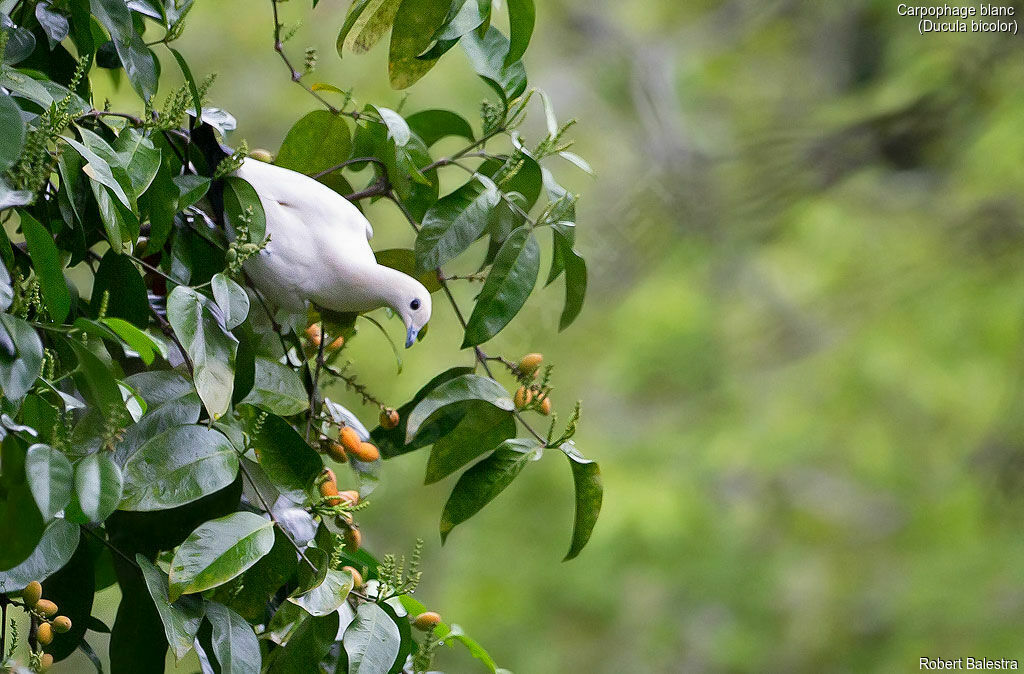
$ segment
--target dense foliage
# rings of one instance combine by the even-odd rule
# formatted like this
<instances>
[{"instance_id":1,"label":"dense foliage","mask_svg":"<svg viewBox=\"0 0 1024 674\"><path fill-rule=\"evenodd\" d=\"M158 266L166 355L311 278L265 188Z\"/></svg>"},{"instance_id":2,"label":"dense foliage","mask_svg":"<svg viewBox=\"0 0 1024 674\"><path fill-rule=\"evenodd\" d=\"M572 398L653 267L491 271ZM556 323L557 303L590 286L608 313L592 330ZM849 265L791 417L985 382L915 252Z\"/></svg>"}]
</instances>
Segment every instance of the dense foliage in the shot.
<instances>
[{"instance_id":1,"label":"dense foliage","mask_svg":"<svg viewBox=\"0 0 1024 674\"><path fill-rule=\"evenodd\" d=\"M355 0L337 38L338 52L365 52L391 30L388 75L394 89L411 86L457 43L495 96L482 104L480 130L452 110L429 109L407 114L370 103L358 106L352 91L314 79L317 54L310 49L297 69L274 0L267 2L268 32L288 74L319 108L296 121L271 162L312 176L352 201L386 199L409 221L411 247L377 251L378 261L413 275L450 304L472 363L444 369L398 409L377 398L344 351L363 324L380 329L364 339L389 339L389 311L359 317L311 309L307 324L282 323L246 277L245 262L266 247L266 218L254 188L232 174L248 149L224 150L235 117L205 100L212 80L196 81L185 56L173 47L193 6L191 0L6 0L0 3L0 260L0 547L1 667L40 671L81 648L101 667L87 640L89 632L110 632L109 665L114 672L159 671L168 648L179 659L195 648L204 671L343 672L427 671L439 646L461 643L492 672L498 668L481 646L411 597L420 579L418 545L409 559L362 550L357 519L378 479L380 461L429 447L428 484L463 470L439 519L442 538L481 509L550 448L567 456L576 496L576 515L567 559L577 556L589 539L602 502L600 472L573 444L580 406L561 425L551 411L552 368L537 354L511 360L480 348L513 320L534 290L541 271L539 233L550 229L553 250L547 284L564 277L563 329L576 319L585 297L587 267L574 248L576 195L561 187L546 164L552 156L590 170L569 148L547 97L528 86L523 58L536 20L532 0L508 2L508 37L492 24L490 0ZM90 81L99 68L125 78L142 101L141 110L95 108ZM321 393L334 382L357 392L381 424L369 432L355 414ZM124 598L110 627L91 616L94 593L117 582ZM458 277L442 270L482 238L488 243L477 273ZM517 131L533 101L545 113L547 135L530 144ZM472 310L464 312L447 286L454 282L483 283ZM32 615L28 635L6 634L9 608ZM161 95L161 66L180 68L186 85ZM438 139L465 138L464 149L438 158L430 153ZM466 184L441 196L439 172L462 172ZM10 659L19 635L32 647L28 663ZM368 167L373 176L358 190L351 183Z\"/></svg>"}]
</instances>

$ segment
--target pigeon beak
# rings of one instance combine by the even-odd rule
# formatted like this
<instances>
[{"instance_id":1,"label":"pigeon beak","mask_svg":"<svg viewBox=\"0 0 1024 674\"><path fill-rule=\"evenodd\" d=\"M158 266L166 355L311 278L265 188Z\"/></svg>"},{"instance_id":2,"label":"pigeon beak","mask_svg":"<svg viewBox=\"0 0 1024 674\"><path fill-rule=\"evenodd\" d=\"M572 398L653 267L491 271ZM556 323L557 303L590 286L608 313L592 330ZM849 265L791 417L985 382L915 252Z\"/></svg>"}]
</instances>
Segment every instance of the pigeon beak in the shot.
<instances>
[{"instance_id":1,"label":"pigeon beak","mask_svg":"<svg viewBox=\"0 0 1024 674\"><path fill-rule=\"evenodd\" d=\"M407 338L405 346L408 349L415 343L419 330L412 327L409 327L407 331Z\"/></svg>"}]
</instances>

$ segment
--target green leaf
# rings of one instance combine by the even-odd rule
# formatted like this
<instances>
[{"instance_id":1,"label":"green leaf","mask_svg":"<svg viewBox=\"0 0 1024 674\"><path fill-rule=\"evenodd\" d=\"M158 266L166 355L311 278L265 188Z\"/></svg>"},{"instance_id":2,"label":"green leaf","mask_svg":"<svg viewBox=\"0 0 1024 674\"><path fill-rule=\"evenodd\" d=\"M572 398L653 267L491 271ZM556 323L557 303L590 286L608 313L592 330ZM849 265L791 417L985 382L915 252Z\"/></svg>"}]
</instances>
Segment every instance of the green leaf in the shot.
<instances>
[{"instance_id":1,"label":"green leaf","mask_svg":"<svg viewBox=\"0 0 1024 674\"><path fill-rule=\"evenodd\" d=\"M30 389L41 373L43 354L42 342L36 332L27 322L8 314L0 314L0 324L6 331L15 345L16 353L10 357L0 349L0 388L7 399L16 402L21 400Z\"/></svg>"},{"instance_id":2,"label":"green leaf","mask_svg":"<svg viewBox=\"0 0 1024 674\"><path fill-rule=\"evenodd\" d=\"M413 114L407 117L406 121L411 130L429 147L443 138L450 136L461 137L473 142L475 139L471 125L460 115L452 111L443 109L428 109Z\"/></svg>"},{"instance_id":3,"label":"green leaf","mask_svg":"<svg viewBox=\"0 0 1024 674\"><path fill-rule=\"evenodd\" d=\"M535 9L533 0L507 0L510 25L510 47L503 64L507 66L519 60L525 53L530 41L533 32L535 20Z\"/></svg>"},{"instance_id":4,"label":"green leaf","mask_svg":"<svg viewBox=\"0 0 1024 674\"><path fill-rule=\"evenodd\" d=\"M72 500L67 512L68 519L81 524L103 522L115 511L121 499L123 483L122 472L110 452L100 450L77 461L74 466L74 479L75 489Z\"/></svg>"},{"instance_id":5,"label":"green leaf","mask_svg":"<svg viewBox=\"0 0 1024 674\"><path fill-rule=\"evenodd\" d=\"M21 226L27 242L29 255L41 288L48 312L55 323L63 323L67 317L71 303L71 297L63 273L63 267L60 256L51 234L47 229L28 213L20 211Z\"/></svg>"},{"instance_id":6,"label":"green leaf","mask_svg":"<svg viewBox=\"0 0 1024 674\"><path fill-rule=\"evenodd\" d=\"M104 255L95 276L90 302L93 317L97 317L103 298L104 291L108 293L106 316L121 318L144 330L148 325L151 315L146 286L142 276L130 257L109 249Z\"/></svg>"},{"instance_id":7,"label":"green leaf","mask_svg":"<svg viewBox=\"0 0 1024 674\"><path fill-rule=\"evenodd\" d=\"M596 462L584 458L576 449L574 444L570 441L563 444L561 448L570 461L575 489L575 518L570 549L563 561L568 561L578 556L589 540L601 509L603 497L603 487L599 466Z\"/></svg>"},{"instance_id":8,"label":"green leaf","mask_svg":"<svg viewBox=\"0 0 1024 674\"><path fill-rule=\"evenodd\" d=\"M206 610L206 615L212 627L212 641L213 653L220 667L221 674L260 674L262 659L259 642L251 626L240 615L221 604L214 602L208 602Z\"/></svg>"},{"instance_id":9,"label":"green leaf","mask_svg":"<svg viewBox=\"0 0 1024 674\"><path fill-rule=\"evenodd\" d=\"M261 202L254 188L245 180L236 176L230 176L224 179L224 208L228 224L237 230L241 222L240 215L247 213L248 209L252 208L252 217L248 226L250 235L252 241L262 241L266 236L266 216Z\"/></svg>"},{"instance_id":10,"label":"green leaf","mask_svg":"<svg viewBox=\"0 0 1024 674\"><path fill-rule=\"evenodd\" d=\"M313 482L323 469L323 461L318 453L309 446L290 424L276 415L268 414L259 432L253 434L253 444L257 451L260 465L281 493L297 503L304 503L307 499L307 492L312 488Z\"/></svg>"},{"instance_id":11,"label":"green leaf","mask_svg":"<svg viewBox=\"0 0 1024 674\"><path fill-rule=\"evenodd\" d=\"M326 110L316 110L309 113L296 122L288 132L275 160L276 165L310 175L324 171L348 159L352 148L351 133L345 119Z\"/></svg>"},{"instance_id":12,"label":"green leaf","mask_svg":"<svg viewBox=\"0 0 1024 674\"><path fill-rule=\"evenodd\" d=\"M390 670L401 647L401 637L398 627L390 616L378 604L370 602L361 604L357 610L355 619L346 629L342 643L348 656L349 674L384 674Z\"/></svg>"},{"instance_id":13,"label":"green leaf","mask_svg":"<svg viewBox=\"0 0 1024 674\"><path fill-rule=\"evenodd\" d=\"M73 491L73 471L71 463L64 453L44 444L37 444L29 447L25 461L25 469L29 485L38 508L45 521L50 521L70 504Z\"/></svg>"},{"instance_id":14,"label":"green leaf","mask_svg":"<svg viewBox=\"0 0 1024 674\"><path fill-rule=\"evenodd\" d=\"M181 659L193 648L193 644L204 616L205 609L202 597L190 596L182 596L172 603L169 598L168 578L163 571L155 566L141 554L137 554L136 559L148 590L162 622L167 640L177 660Z\"/></svg>"},{"instance_id":15,"label":"green leaf","mask_svg":"<svg viewBox=\"0 0 1024 674\"><path fill-rule=\"evenodd\" d=\"M231 330L242 324L247 317L250 307L250 300L245 290L238 284L223 273L216 273L211 280L212 289L216 303L223 313L226 327Z\"/></svg>"},{"instance_id":16,"label":"green leaf","mask_svg":"<svg viewBox=\"0 0 1024 674\"><path fill-rule=\"evenodd\" d=\"M472 373L473 369L469 367L455 367L439 374L422 387L412 399L398 408L400 418L399 425L391 430L379 426L371 432L371 441L376 444L385 458L391 458L431 444L439 437L452 429L461 419L464 413L456 406L451 406L445 409L454 413L445 415L447 424L442 423L438 417L429 427L420 427L412 444L406 442L408 418L413 409L432 391L443 383L459 376Z\"/></svg>"},{"instance_id":17,"label":"green leaf","mask_svg":"<svg viewBox=\"0 0 1024 674\"><path fill-rule=\"evenodd\" d=\"M24 467L26 452L24 445L14 434L7 434L0 446L0 463L3 467L3 471L0 475L0 540L3 544L0 548L0 571L9 569L24 562L32 554L44 532L44 521L38 509L27 481Z\"/></svg>"},{"instance_id":18,"label":"green leaf","mask_svg":"<svg viewBox=\"0 0 1024 674\"><path fill-rule=\"evenodd\" d=\"M300 376L291 368L274 360L261 356L256 356L254 382L251 390L242 401L259 407L279 416L291 416L308 408L308 397Z\"/></svg>"},{"instance_id":19,"label":"green leaf","mask_svg":"<svg viewBox=\"0 0 1024 674\"><path fill-rule=\"evenodd\" d=\"M495 450L493 454L469 469L460 477L443 509L440 526L440 531L443 542L453 528L474 515L508 486L535 455L541 444L532 439L517 438L505 441Z\"/></svg>"},{"instance_id":20,"label":"green leaf","mask_svg":"<svg viewBox=\"0 0 1024 674\"><path fill-rule=\"evenodd\" d=\"M375 256L378 264L395 269L415 278L427 288L428 292L434 293L442 288L436 270L430 269L424 271L418 268L416 261L416 253L410 249L396 248L376 252Z\"/></svg>"},{"instance_id":21,"label":"green leaf","mask_svg":"<svg viewBox=\"0 0 1024 674\"><path fill-rule=\"evenodd\" d=\"M437 202L426 212L415 245L417 265L422 270L434 269L454 259L480 237L487 227L494 209L500 201L500 192L489 178L479 175Z\"/></svg>"},{"instance_id":22,"label":"green leaf","mask_svg":"<svg viewBox=\"0 0 1024 674\"><path fill-rule=\"evenodd\" d=\"M434 444L426 467L425 484L430 484L443 479L479 456L493 449L516 434L516 423L512 412L484 403L474 403L468 407L466 414L452 431L438 439Z\"/></svg>"},{"instance_id":23,"label":"green leaf","mask_svg":"<svg viewBox=\"0 0 1024 674\"><path fill-rule=\"evenodd\" d=\"M264 623L267 597L274 595L295 573L298 567L298 559L292 546L288 539L280 528L275 528L275 543L270 552L240 577L237 583L220 587L213 592L212 599L222 603L241 615L247 620L255 624Z\"/></svg>"},{"instance_id":24,"label":"green leaf","mask_svg":"<svg viewBox=\"0 0 1024 674\"><path fill-rule=\"evenodd\" d=\"M373 108L380 116L387 130L387 138L392 139L397 146L404 146L408 144L411 138L411 131L405 119L398 113L388 108L374 105Z\"/></svg>"},{"instance_id":25,"label":"green leaf","mask_svg":"<svg viewBox=\"0 0 1024 674\"><path fill-rule=\"evenodd\" d=\"M238 342L231 334L225 331L205 305L206 300L193 289L179 285L171 293L167 302L167 314L168 320L191 358L194 369L194 383L197 391L211 417L216 420L226 412L230 405L234 379L233 370Z\"/></svg>"},{"instance_id":26,"label":"green leaf","mask_svg":"<svg viewBox=\"0 0 1024 674\"><path fill-rule=\"evenodd\" d=\"M0 138L0 173L13 166L20 156L23 148L25 137L25 126L22 120L19 108L12 97L6 94L0 94L0 128L6 130Z\"/></svg>"},{"instance_id":27,"label":"green leaf","mask_svg":"<svg viewBox=\"0 0 1024 674\"><path fill-rule=\"evenodd\" d=\"M320 618L310 617L293 604L287 603L282 605L275 617L288 607L293 607L301 618L297 628L291 633L286 648L279 648L274 650L267 674L307 674L318 671L321 660L326 656L336 638L339 628L340 617L338 611Z\"/></svg>"},{"instance_id":28,"label":"green leaf","mask_svg":"<svg viewBox=\"0 0 1024 674\"><path fill-rule=\"evenodd\" d=\"M161 153L141 131L128 127L122 131L114 141L112 147L118 154L130 180L133 193L136 198L145 192L152 183L161 165Z\"/></svg>"},{"instance_id":29,"label":"green leaf","mask_svg":"<svg viewBox=\"0 0 1024 674\"><path fill-rule=\"evenodd\" d=\"M103 318L99 322L111 330L133 350L137 353L146 365L151 365L157 352L166 357L164 344L128 322L118 318Z\"/></svg>"},{"instance_id":30,"label":"green leaf","mask_svg":"<svg viewBox=\"0 0 1024 674\"><path fill-rule=\"evenodd\" d=\"M65 38L67 37L70 31L70 25L65 15L53 10L49 3L39 3L35 9L35 15L41 26L46 34L51 51Z\"/></svg>"},{"instance_id":31,"label":"green leaf","mask_svg":"<svg viewBox=\"0 0 1024 674\"><path fill-rule=\"evenodd\" d=\"M392 26L401 0L356 0L352 5L336 41L336 45L339 56L346 50L356 53L364 53L370 50Z\"/></svg>"},{"instance_id":32,"label":"green leaf","mask_svg":"<svg viewBox=\"0 0 1024 674\"><path fill-rule=\"evenodd\" d=\"M184 594L197 593L220 585L238 576L270 551L274 543L273 522L253 513L239 512L204 523L194 530L178 549L172 560L169 577L169 592L172 602Z\"/></svg>"},{"instance_id":33,"label":"green leaf","mask_svg":"<svg viewBox=\"0 0 1024 674\"><path fill-rule=\"evenodd\" d=\"M146 45L142 35L135 31L131 13L126 3L121 0L89 0L92 13L103 27L109 32L129 80L136 91L147 102L157 92L159 73L159 65L154 54Z\"/></svg>"},{"instance_id":34,"label":"green leaf","mask_svg":"<svg viewBox=\"0 0 1024 674\"><path fill-rule=\"evenodd\" d=\"M465 401L480 400L506 411L512 411L514 407L513 401L504 387L492 379L474 374L466 374L445 382L432 390L419 402L409 415L406 424L406 442L411 442L421 428L429 425L439 411L448 406Z\"/></svg>"},{"instance_id":35,"label":"green leaf","mask_svg":"<svg viewBox=\"0 0 1024 674\"><path fill-rule=\"evenodd\" d=\"M128 427L123 435L123 439L118 443L115 457L122 465L146 442L168 429L182 425L197 423L201 413L201 403L192 383L176 372L166 371L149 371L130 376L124 382L143 394L148 406L146 414L135 424Z\"/></svg>"},{"instance_id":36,"label":"green leaf","mask_svg":"<svg viewBox=\"0 0 1024 674\"><path fill-rule=\"evenodd\" d=\"M238 457L232 445L224 435L208 427L197 425L186 425L167 430L144 444L129 458L124 467L124 493L119 507L123 510L134 511L162 510L190 503L227 486L234 481L239 469Z\"/></svg>"},{"instance_id":37,"label":"green leaf","mask_svg":"<svg viewBox=\"0 0 1024 674\"><path fill-rule=\"evenodd\" d=\"M108 418L116 417L125 410L124 398L118 385L107 365L79 340L71 338L66 341L72 346L78 361L78 366L74 372L74 378L79 390L88 402L94 406L102 415Z\"/></svg>"},{"instance_id":38,"label":"green leaf","mask_svg":"<svg viewBox=\"0 0 1024 674\"><path fill-rule=\"evenodd\" d=\"M26 559L7 571L0 571L0 592L11 592L21 590L33 580L43 581L63 567L71 559L79 544L79 526L64 519L55 519L46 528L37 544ZM0 553L0 568L3 568L2 559L9 550L7 546L13 540L5 539L5 550ZM22 512L17 515L23 519L27 513Z\"/></svg>"},{"instance_id":39,"label":"green leaf","mask_svg":"<svg viewBox=\"0 0 1024 674\"><path fill-rule=\"evenodd\" d=\"M174 176L172 181L177 188L176 210L182 211L196 203L206 195L212 183L211 179L205 176L193 174L183 174L185 175ZM231 182L230 177L226 182ZM242 182L241 179L235 179Z\"/></svg>"},{"instance_id":40,"label":"green leaf","mask_svg":"<svg viewBox=\"0 0 1024 674\"><path fill-rule=\"evenodd\" d=\"M476 346L489 340L501 331L522 308L534 287L539 273L540 257L539 246L529 227L521 227L511 234L500 249L468 322L462 347Z\"/></svg>"},{"instance_id":41,"label":"green leaf","mask_svg":"<svg viewBox=\"0 0 1024 674\"><path fill-rule=\"evenodd\" d=\"M125 208L131 209L132 204L122 185L114 176L110 165L107 160L103 158L81 143L71 138L64 137L63 140L78 152L87 163L83 166L83 170L93 182L98 183L110 189Z\"/></svg>"},{"instance_id":42,"label":"green leaf","mask_svg":"<svg viewBox=\"0 0 1024 674\"><path fill-rule=\"evenodd\" d=\"M302 594L290 597L289 601L296 604L315 617L321 617L337 611L345 602L353 587L353 578L348 572L332 569L328 569L324 579L315 587Z\"/></svg>"},{"instance_id":43,"label":"green leaf","mask_svg":"<svg viewBox=\"0 0 1024 674\"><path fill-rule=\"evenodd\" d=\"M168 45L168 47L176 61L188 86L192 101L195 114L193 119L202 119L202 97L196 84L190 69L186 61L179 51Z\"/></svg>"},{"instance_id":44,"label":"green leaf","mask_svg":"<svg viewBox=\"0 0 1024 674\"><path fill-rule=\"evenodd\" d=\"M423 59L417 58L431 46L433 36L446 20L451 4L451 0L403 0L396 13L391 38L389 54L389 80L393 89L405 89L423 77L436 63L437 59Z\"/></svg>"},{"instance_id":45,"label":"green leaf","mask_svg":"<svg viewBox=\"0 0 1024 674\"><path fill-rule=\"evenodd\" d=\"M515 61L506 65L505 59L509 52L509 40L496 28L492 25L482 38L476 31L466 35L461 40L461 44L475 71L498 95L507 108L509 101L523 94L526 88L527 80L525 68L521 61Z\"/></svg>"},{"instance_id":46,"label":"green leaf","mask_svg":"<svg viewBox=\"0 0 1024 674\"><path fill-rule=\"evenodd\" d=\"M588 278L585 260L575 250L570 239L557 228L553 228L556 254L565 272L565 302L558 329L563 330L573 322L582 310L586 294Z\"/></svg>"}]
</instances>

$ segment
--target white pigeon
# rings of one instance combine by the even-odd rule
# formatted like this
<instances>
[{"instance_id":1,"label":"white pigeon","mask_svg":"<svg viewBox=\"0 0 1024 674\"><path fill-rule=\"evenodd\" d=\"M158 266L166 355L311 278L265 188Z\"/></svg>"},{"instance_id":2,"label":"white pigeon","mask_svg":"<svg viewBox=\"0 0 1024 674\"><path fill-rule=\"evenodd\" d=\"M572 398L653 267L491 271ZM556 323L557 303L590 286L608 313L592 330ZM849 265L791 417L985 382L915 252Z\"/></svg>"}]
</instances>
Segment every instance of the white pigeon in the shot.
<instances>
[{"instance_id":1,"label":"white pigeon","mask_svg":"<svg viewBox=\"0 0 1024 674\"><path fill-rule=\"evenodd\" d=\"M378 264L368 241L373 235L371 224L354 205L326 186L303 174L247 157L234 174L250 183L259 197L266 216L266 229L271 241L260 254L246 261L244 267L259 291L279 309L292 314L304 314L307 302L328 310L361 313L385 306L392 308L402 319L407 329L406 348L412 346L419 332L431 317L431 296L419 281L397 270Z\"/></svg>"}]
</instances>

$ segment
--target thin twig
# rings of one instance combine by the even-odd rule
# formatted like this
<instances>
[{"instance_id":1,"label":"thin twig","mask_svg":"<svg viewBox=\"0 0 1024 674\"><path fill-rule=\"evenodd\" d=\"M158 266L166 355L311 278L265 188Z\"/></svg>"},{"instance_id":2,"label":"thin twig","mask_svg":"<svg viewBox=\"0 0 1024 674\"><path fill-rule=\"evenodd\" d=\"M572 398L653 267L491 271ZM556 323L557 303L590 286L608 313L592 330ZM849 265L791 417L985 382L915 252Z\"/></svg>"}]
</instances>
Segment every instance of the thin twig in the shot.
<instances>
[{"instance_id":1,"label":"thin twig","mask_svg":"<svg viewBox=\"0 0 1024 674\"><path fill-rule=\"evenodd\" d=\"M305 435L305 439L308 445L309 442L313 419L315 415L315 405L318 392L319 379L321 371L324 365L324 357L325 344L327 335L324 331L324 323L322 317L319 324L320 328L320 339L317 350L316 364L311 387L309 393L309 414L306 427Z\"/></svg>"},{"instance_id":2,"label":"thin twig","mask_svg":"<svg viewBox=\"0 0 1024 674\"><path fill-rule=\"evenodd\" d=\"M137 562L110 542L105 536L101 536L88 526L82 526L82 530L93 537L104 545L113 552L119 556L132 566L137 569L139 568Z\"/></svg>"},{"instance_id":3,"label":"thin twig","mask_svg":"<svg viewBox=\"0 0 1024 674\"><path fill-rule=\"evenodd\" d=\"M256 495L261 504L273 523L283 534L300 556L314 573L318 572L315 564L311 562L304 552L276 517L272 511L271 507L259 490L250 472L244 462L244 460L240 460L239 463L240 468Z\"/></svg>"},{"instance_id":4,"label":"thin twig","mask_svg":"<svg viewBox=\"0 0 1024 674\"><path fill-rule=\"evenodd\" d=\"M360 157L347 160L319 172L313 174L310 176L316 179L329 174L353 164L367 162L378 164L382 169L386 171L386 165L381 159L374 157Z\"/></svg>"}]
</instances>

